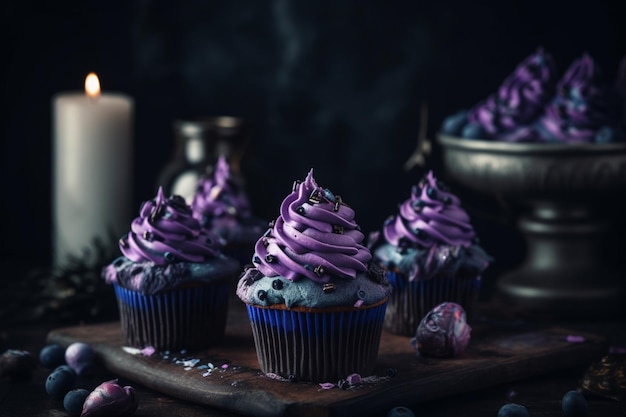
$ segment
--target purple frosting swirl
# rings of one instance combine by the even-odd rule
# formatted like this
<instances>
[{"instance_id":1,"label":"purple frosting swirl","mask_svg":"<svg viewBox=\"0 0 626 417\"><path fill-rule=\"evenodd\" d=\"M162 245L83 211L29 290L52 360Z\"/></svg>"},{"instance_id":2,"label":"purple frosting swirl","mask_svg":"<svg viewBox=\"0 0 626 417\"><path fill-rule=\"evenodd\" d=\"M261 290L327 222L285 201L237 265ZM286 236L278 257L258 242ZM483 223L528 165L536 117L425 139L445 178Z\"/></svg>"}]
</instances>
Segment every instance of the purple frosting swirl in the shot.
<instances>
[{"instance_id":1,"label":"purple frosting swirl","mask_svg":"<svg viewBox=\"0 0 626 417\"><path fill-rule=\"evenodd\" d=\"M425 247L430 247L437 244L443 244L467 247L471 245L475 235L469 216L465 210L461 207L459 198L448 191L446 187L434 177L430 170L417 186L413 187L410 198L404 201L399 208L399 213L389 218L385 223L383 230L384 238L391 244L395 246L402 246L403 240L412 245L419 245Z\"/></svg>"},{"instance_id":2,"label":"purple frosting swirl","mask_svg":"<svg viewBox=\"0 0 626 417\"><path fill-rule=\"evenodd\" d=\"M199 184L191 205L193 212L193 216L206 227L214 218L227 217L236 222L238 218L246 218L251 217L251 208L247 197L242 186L232 177L229 165L224 156L220 156L211 175L202 178Z\"/></svg>"},{"instance_id":3,"label":"purple frosting swirl","mask_svg":"<svg viewBox=\"0 0 626 417\"><path fill-rule=\"evenodd\" d=\"M580 58L574 61L558 83L556 95L546 108L544 113L537 123L536 128L541 138L546 141L557 141L574 143L579 142L590 142L603 141L596 136L601 129L616 129L616 116L609 95L608 88L603 81L601 71L589 54L583 54ZM615 130L616 134L621 134Z\"/></svg>"},{"instance_id":4,"label":"purple frosting swirl","mask_svg":"<svg viewBox=\"0 0 626 417\"><path fill-rule=\"evenodd\" d=\"M292 192L283 201L280 208L280 215L269 229L256 243L253 261L258 270L266 276L282 276L292 281L305 277L317 282L328 283L332 276L349 279L356 278L357 273L367 271L367 264L371 258L370 250L362 245L364 235L354 220L355 214L354 210L344 203L340 196L336 196L330 191L317 185L311 169L304 182L296 182Z\"/></svg>"},{"instance_id":5,"label":"purple frosting swirl","mask_svg":"<svg viewBox=\"0 0 626 417\"><path fill-rule=\"evenodd\" d=\"M553 95L556 81L555 65L552 56L545 52L542 48L538 48L535 52L522 61L516 68L503 82L496 93L492 94L485 100L479 103L471 109L468 115L468 122L482 126L488 137L484 139L495 139L509 141L516 141L529 140L529 134L533 133L526 127L532 124L542 113L545 106Z\"/></svg>"},{"instance_id":6,"label":"purple frosting swirl","mask_svg":"<svg viewBox=\"0 0 626 417\"><path fill-rule=\"evenodd\" d=\"M121 252L129 259L136 262L149 261L153 262L157 265L165 265L180 261L195 262L195 263L204 262L219 255L220 251L218 239L203 229L198 221L192 217L192 211L181 196L175 195L166 199L162 188L160 186L156 198L143 203L139 212L139 216L133 220L130 232L120 240L119 245Z\"/></svg>"}]
</instances>

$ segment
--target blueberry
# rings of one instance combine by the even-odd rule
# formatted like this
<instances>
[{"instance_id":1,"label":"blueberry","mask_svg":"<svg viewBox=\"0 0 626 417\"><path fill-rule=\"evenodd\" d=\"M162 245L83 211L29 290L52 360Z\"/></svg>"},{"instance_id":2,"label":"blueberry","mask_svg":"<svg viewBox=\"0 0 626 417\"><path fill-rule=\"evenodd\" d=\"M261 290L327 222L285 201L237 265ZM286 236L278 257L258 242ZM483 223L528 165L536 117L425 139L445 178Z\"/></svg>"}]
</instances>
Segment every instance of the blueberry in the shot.
<instances>
[{"instance_id":1,"label":"blueberry","mask_svg":"<svg viewBox=\"0 0 626 417\"><path fill-rule=\"evenodd\" d=\"M617 132L611 127L606 126L599 129L596 133L594 139L596 143L608 143L617 142L618 138Z\"/></svg>"},{"instance_id":2,"label":"blueberry","mask_svg":"<svg viewBox=\"0 0 626 417\"><path fill-rule=\"evenodd\" d=\"M65 360L65 350L62 346L55 344L44 346L41 350L39 356L40 363L46 368L51 369L55 368L66 363Z\"/></svg>"},{"instance_id":3,"label":"blueberry","mask_svg":"<svg viewBox=\"0 0 626 417\"><path fill-rule=\"evenodd\" d=\"M75 389L68 391L64 398L63 402L63 406L70 416L80 416L82 412L84 402L87 397L90 393L88 390L80 388L82 389Z\"/></svg>"},{"instance_id":4,"label":"blueberry","mask_svg":"<svg viewBox=\"0 0 626 417\"><path fill-rule=\"evenodd\" d=\"M579 391L575 390L571 390L566 393L563 397L561 403L562 411L566 417L587 417L588 406L587 402L585 398Z\"/></svg>"},{"instance_id":5,"label":"blueberry","mask_svg":"<svg viewBox=\"0 0 626 417\"><path fill-rule=\"evenodd\" d=\"M393 408L388 412L387 417L415 417L415 415L409 408L402 406L398 406Z\"/></svg>"},{"instance_id":6,"label":"blueberry","mask_svg":"<svg viewBox=\"0 0 626 417\"><path fill-rule=\"evenodd\" d=\"M462 137L472 139L482 139L486 138L487 134L484 128L480 124L474 123L470 123L463 127L461 134Z\"/></svg>"},{"instance_id":7,"label":"blueberry","mask_svg":"<svg viewBox=\"0 0 626 417\"><path fill-rule=\"evenodd\" d=\"M530 416L528 412L527 408L519 404L513 403L507 403L500 408L498 412L497 417L528 417Z\"/></svg>"},{"instance_id":8,"label":"blueberry","mask_svg":"<svg viewBox=\"0 0 626 417\"><path fill-rule=\"evenodd\" d=\"M77 376L73 369L65 365L57 368L48 376L45 385L46 392L53 398L60 400L71 390L76 382Z\"/></svg>"},{"instance_id":9,"label":"blueberry","mask_svg":"<svg viewBox=\"0 0 626 417\"><path fill-rule=\"evenodd\" d=\"M465 109L456 113L445 118L442 125L442 132L449 135L460 136L463 128L467 122L467 115L468 113Z\"/></svg>"},{"instance_id":10,"label":"blueberry","mask_svg":"<svg viewBox=\"0 0 626 417\"><path fill-rule=\"evenodd\" d=\"M14 381L24 381L30 379L32 376L36 367L36 363L29 351L10 349L0 355L0 378L7 376Z\"/></svg>"},{"instance_id":11,"label":"blueberry","mask_svg":"<svg viewBox=\"0 0 626 417\"><path fill-rule=\"evenodd\" d=\"M68 346L65 352L65 362L79 375L86 375L93 372L95 365L95 354L91 347L88 344L80 342L75 342Z\"/></svg>"}]
</instances>

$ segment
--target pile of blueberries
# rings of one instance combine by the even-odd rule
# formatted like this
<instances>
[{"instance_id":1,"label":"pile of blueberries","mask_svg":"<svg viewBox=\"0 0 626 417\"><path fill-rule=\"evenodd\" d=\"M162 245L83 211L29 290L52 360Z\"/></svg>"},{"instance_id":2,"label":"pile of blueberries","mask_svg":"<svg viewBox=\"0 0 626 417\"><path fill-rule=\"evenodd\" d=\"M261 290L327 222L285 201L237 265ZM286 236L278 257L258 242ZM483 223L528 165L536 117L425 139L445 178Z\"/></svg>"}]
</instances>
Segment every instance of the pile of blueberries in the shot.
<instances>
[{"instance_id":1,"label":"pile of blueberries","mask_svg":"<svg viewBox=\"0 0 626 417\"><path fill-rule=\"evenodd\" d=\"M45 385L46 392L54 399L63 401L63 406L70 416L94 417L99 416L111 417L132 415L137 408L137 398L133 387L129 386L121 387L116 380L101 383L92 391L76 387L80 377L92 375L96 368L95 353L89 345L81 342L75 342L64 348L58 345L46 345L40 352L39 358L42 365L47 368L54 370L48 375Z\"/></svg>"},{"instance_id":2,"label":"pile of blueberries","mask_svg":"<svg viewBox=\"0 0 626 417\"><path fill-rule=\"evenodd\" d=\"M54 399L63 401L63 405L66 411L72 416L80 416L85 400L90 393L87 389L81 388L74 388L79 376L87 375L94 371L95 367L95 355L90 346L84 343L77 342L70 345L66 348L56 344L44 346L40 352L39 359L42 365L47 368L54 370L48 375L45 385L46 392Z\"/></svg>"}]
</instances>

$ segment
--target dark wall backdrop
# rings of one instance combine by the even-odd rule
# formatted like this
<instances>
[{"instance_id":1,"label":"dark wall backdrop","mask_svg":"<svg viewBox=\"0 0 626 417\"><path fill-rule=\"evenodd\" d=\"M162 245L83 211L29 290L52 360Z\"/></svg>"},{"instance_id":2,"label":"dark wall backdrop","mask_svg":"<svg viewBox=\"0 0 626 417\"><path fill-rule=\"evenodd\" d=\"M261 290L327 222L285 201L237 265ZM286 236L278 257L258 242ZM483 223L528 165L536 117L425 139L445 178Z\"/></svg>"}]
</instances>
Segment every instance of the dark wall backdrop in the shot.
<instances>
[{"instance_id":1,"label":"dark wall backdrop","mask_svg":"<svg viewBox=\"0 0 626 417\"><path fill-rule=\"evenodd\" d=\"M357 210L357 220L367 232L376 229L409 194L410 186L418 180L424 170L403 171L402 166L415 146L419 129L419 104L427 102L429 110L428 134L432 138L445 115L471 105L493 91L517 63L541 45L552 53L561 71L584 52L589 52L610 79L614 76L620 59L626 54L625 32L620 3L606 0L538 1L305 0L177 1L151 0L99 1L39 2L7 1L0 6L2 50L2 221L2 258L45 265L50 259L51 96L61 91L82 89L84 77L90 71L98 72L104 90L125 92L136 99L134 206L155 195L155 178L173 150L172 120L179 117L225 114L243 116L255 128L252 146L245 155L244 170L254 208L263 217L274 218L294 179L303 179L311 167L319 184L339 194ZM502 239L513 239L482 197L468 196L466 200L484 244L503 265L520 257L518 242L503 246ZM436 149L429 162L444 179Z\"/></svg>"}]
</instances>

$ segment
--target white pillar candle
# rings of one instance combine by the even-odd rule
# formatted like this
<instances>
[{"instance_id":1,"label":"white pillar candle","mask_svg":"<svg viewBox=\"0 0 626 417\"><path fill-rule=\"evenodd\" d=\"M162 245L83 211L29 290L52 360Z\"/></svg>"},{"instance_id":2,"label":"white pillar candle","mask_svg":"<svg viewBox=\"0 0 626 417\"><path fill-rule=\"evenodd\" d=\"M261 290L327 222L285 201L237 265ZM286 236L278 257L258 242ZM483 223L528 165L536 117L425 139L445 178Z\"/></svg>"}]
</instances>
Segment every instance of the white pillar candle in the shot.
<instances>
[{"instance_id":1,"label":"white pillar candle","mask_svg":"<svg viewBox=\"0 0 626 417\"><path fill-rule=\"evenodd\" d=\"M83 257L88 249L93 254L96 238L108 245L117 241L130 227L131 216L133 172L132 167L133 143L132 138L134 101L123 94L101 93L99 81L95 74L89 74L85 81L85 92L58 93L53 99L53 187L52 191L53 205L53 264L58 267L64 266L70 256ZM93 262L93 258L85 258L86 262Z\"/></svg>"}]
</instances>

